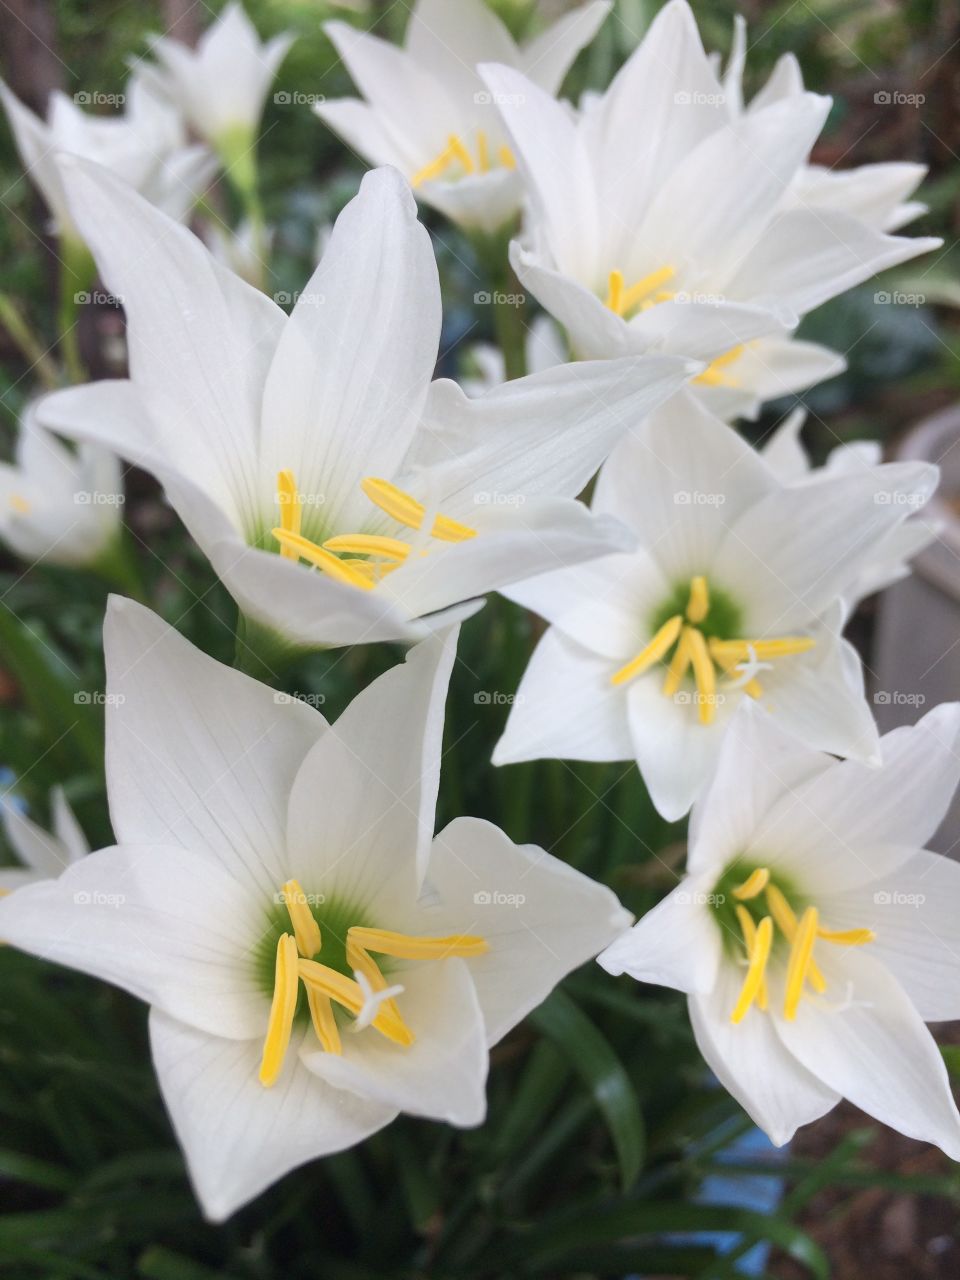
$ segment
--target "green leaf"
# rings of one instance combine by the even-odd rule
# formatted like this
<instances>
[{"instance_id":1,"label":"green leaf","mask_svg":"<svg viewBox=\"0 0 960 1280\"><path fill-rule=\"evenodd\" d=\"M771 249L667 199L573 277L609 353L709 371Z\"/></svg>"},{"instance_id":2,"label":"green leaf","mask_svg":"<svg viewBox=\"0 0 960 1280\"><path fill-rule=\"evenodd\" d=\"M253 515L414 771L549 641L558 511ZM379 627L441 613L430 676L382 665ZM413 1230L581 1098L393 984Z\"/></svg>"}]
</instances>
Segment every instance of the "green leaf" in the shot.
<instances>
[{"instance_id":1,"label":"green leaf","mask_svg":"<svg viewBox=\"0 0 960 1280\"><path fill-rule=\"evenodd\" d=\"M556 1044L589 1089L605 1120L617 1153L623 1190L632 1186L642 1167L645 1151L645 1126L638 1098L626 1069L610 1044L587 1015L564 993L556 991L530 1016L538 1029Z\"/></svg>"}]
</instances>

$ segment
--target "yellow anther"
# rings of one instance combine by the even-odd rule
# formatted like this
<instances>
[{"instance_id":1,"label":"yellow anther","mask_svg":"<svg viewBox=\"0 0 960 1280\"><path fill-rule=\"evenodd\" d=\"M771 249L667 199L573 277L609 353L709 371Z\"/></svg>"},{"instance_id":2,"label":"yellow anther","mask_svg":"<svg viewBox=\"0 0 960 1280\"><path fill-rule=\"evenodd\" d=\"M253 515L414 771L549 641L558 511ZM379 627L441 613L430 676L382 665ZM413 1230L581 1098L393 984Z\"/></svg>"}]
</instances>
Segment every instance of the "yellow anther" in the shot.
<instances>
[{"instance_id":1,"label":"yellow anther","mask_svg":"<svg viewBox=\"0 0 960 1280\"><path fill-rule=\"evenodd\" d=\"M283 898L294 932L297 949L300 955L308 959L320 952L322 943L320 928L311 910L306 897L298 881L292 878L284 884L282 891Z\"/></svg>"},{"instance_id":2,"label":"yellow anther","mask_svg":"<svg viewBox=\"0 0 960 1280\"><path fill-rule=\"evenodd\" d=\"M696 686L699 718L701 724L709 725L713 722L716 712L716 674L703 634L694 628L687 628L686 633Z\"/></svg>"},{"instance_id":3,"label":"yellow anther","mask_svg":"<svg viewBox=\"0 0 960 1280\"><path fill-rule=\"evenodd\" d=\"M376 962L361 945L357 943L348 930L346 949L347 964L356 972L363 974L375 992L383 991L387 987L387 982ZM391 999L383 1002L382 1007L399 1018L401 1016L395 1000Z\"/></svg>"},{"instance_id":4,"label":"yellow anther","mask_svg":"<svg viewBox=\"0 0 960 1280\"><path fill-rule=\"evenodd\" d=\"M796 916L782 891L771 882L766 889L766 898L768 907L778 927L788 942L792 944L795 938L797 927ZM826 982L814 959L811 957L807 976L813 989L822 994L826 989Z\"/></svg>"},{"instance_id":5,"label":"yellow anther","mask_svg":"<svg viewBox=\"0 0 960 1280\"><path fill-rule=\"evenodd\" d=\"M466 173L469 174L473 172L475 168L473 160L468 150L459 135L451 134L448 140L448 145L454 156L461 164Z\"/></svg>"},{"instance_id":6,"label":"yellow anther","mask_svg":"<svg viewBox=\"0 0 960 1280\"><path fill-rule=\"evenodd\" d=\"M642 301L659 289L660 285L664 284L674 276L676 270L671 266L664 266L642 278L624 291L621 301L622 310L619 314L625 314L631 311Z\"/></svg>"},{"instance_id":7,"label":"yellow anther","mask_svg":"<svg viewBox=\"0 0 960 1280\"><path fill-rule=\"evenodd\" d=\"M624 279L621 271L614 269L609 273L608 282L608 292L605 302L605 306L620 316L623 312L622 301L624 290Z\"/></svg>"},{"instance_id":8,"label":"yellow anther","mask_svg":"<svg viewBox=\"0 0 960 1280\"><path fill-rule=\"evenodd\" d=\"M768 640L751 640L743 639L721 640L715 638L710 641L710 651L715 660L723 666L732 666L738 663L752 660L765 661L803 653L813 648L816 642L813 637L805 636L784 637Z\"/></svg>"},{"instance_id":9,"label":"yellow anther","mask_svg":"<svg viewBox=\"0 0 960 1280\"><path fill-rule=\"evenodd\" d=\"M733 896L741 901L746 901L757 897L768 885L770 878L769 868L764 867L757 867L741 885L733 890Z\"/></svg>"},{"instance_id":10,"label":"yellow anther","mask_svg":"<svg viewBox=\"0 0 960 1280\"><path fill-rule=\"evenodd\" d=\"M277 482L277 498L279 509L281 528L288 533L299 534L301 529L302 507L292 470L283 470L278 473ZM280 555L295 560L299 558L298 553L290 547L282 545Z\"/></svg>"},{"instance_id":11,"label":"yellow anther","mask_svg":"<svg viewBox=\"0 0 960 1280\"><path fill-rule=\"evenodd\" d=\"M364 994L357 982L324 965L312 960L301 959L297 967L300 977L309 990L314 989L317 993L342 1006L355 1016L359 1014L364 1004ZM398 1044L408 1045L414 1042L413 1034L402 1020L385 1007L381 1007L371 1025L383 1035Z\"/></svg>"},{"instance_id":12,"label":"yellow anther","mask_svg":"<svg viewBox=\"0 0 960 1280\"><path fill-rule=\"evenodd\" d=\"M740 385L739 379L732 377L726 370L727 366L738 360L745 350L745 345L741 344L733 348L714 359L704 370L693 379L694 383L710 386L719 386L736 387Z\"/></svg>"},{"instance_id":13,"label":"yellow anther","mask_svg":"<svg viewBox=\"0 0 960 1280\"><path fill-rule=\"evenodd\" d=\"M690 623L699 624L703 622L707 616L710 606L709 589L706 576L699 575L692 578L690 585L690 592L686 612L686 618Z\"/></svg>"},{"instance_id":14,"label":"yellow anther","mask_svg":"<svg viewBox=\"0 0 960 1280\"><path fill-rule=\"evenodd\" d=\"M834 931L821 928L817 931L818 938L831 943L850 946L861 946L875 941L876 935L873 930L866 928L856 928L848 930Z\"/></svg>"},{"instance_id":15,"label":"yellow anther","mask_svg":"<svg viewBox=\"0 0 960 1280\"><path fill-rule=\"evenodd\" d=\"M427 960L460 957L468 958L485 954L489 948L485 938L475 935L453 935L438 937L407 935L390 931L353 925L348 932L348 941L366 950L400 959L417 960Z\"/></svg>"},{"instance_id":16,"label":"yellow anther","mask_svg":"<svg viewBox=\"0 0 960 1280\"><path fill-rule=\"evenodd\" d=\"M687 628L683 626L673 656L669 664L662 691L665 696L673 696L677 692L690 664L690 653L686 635Z\"/></svg>"},{"instance_id":17,"label":"yellow anther","mask_svg":"<svg viewBox=\"0 0 960 1280\"><path fill-rule=\"evenodd\" d=\"M410 495L388 481L368 476L361 481L361 489L373 503L399 523L414 529L420 529L426 514L426 507ZM438 514L431 530L431 536L444 541L457 542L477 536L475 529Z\"/></svg>"},{"instance_id":18,"label":"yellow anther","mask_svg":"<svg viewBox=\"0 0 960 1280\"><path fill-rule=\"evenodd\" d=\"M383 556L401 563L406 559L411 549L408 544L399 539L387 536L359 534L333 536L323 543L324 550L351 555L366 555Z\"/></svg>"},{"instance_id":19,"label":"yellow anther","mask_svg":"<svg viewBox=\"0 0 960 1280\"><path fill-rule=\"evenodd\" d=\"M261 1085L271 1087L279 1077L290 1041L297 1001L298 989L297 946L293 936L285 933L280 938L277 946L274 990L259 1074Z\"/></svg>"},{"instance_id":20,"label":"yellow anther","mask_svg":"<svg viewBox=\"0 0 960 1280\"><path fill-rule=\"evenodd\" d=\"M735 1007L731 1015L731 1021L736 1024L741 1022L760 993L764 981L766 967L772 943L773 931L773 922L770 916L765 916L752 934L752 945L749 945L749 967ZM749 913L743 908L743 914L749 918Z\"/></svg>"},{"instance_id":21,"label":"yellow anther","mask_svg":"<svg viewBox=\"0 0 960 1280\"><path fill-rule=\"evenodd\" d=\"M368 590L375 585L373 580L343 562L335 555L301 535L292 533L280 528L274 528L271 533L280 542L282 547L288 548L335 580L345 584Z\"/></svg>"},{"instance_id":22,"label":"yellow anther","mask_svg":"<svg viewBox=\"0 0 960 1280\"><path fill-rule=\"evenodd\" d=\"M753 678L743 686L744 692L754 699L759 699L763 696L763 692L761 684L757 679Z\"/></svg>"},{"instance_id":23,"label":"yellow anther","mask_svg":"<svg viewBox=\"0 0 960 1280\"><path fill-rule=\"evenodd\" d=\"M739 904L736 908L737 917L740 924L747 952L748 961L755 945L756 933L756 926L754 920L745 907ZM766 976L764 975L757 994L756 1001L759 1008L765 1011L768 1005L768 994Z\"/></svg>"},{"instance_id":24,"label":"yellow anther","mask_svg":"<svg viewBox=\"0 0 960 1280\"><path fill-rule=\"evenodd\" d=\"M490 160L487 136L485 130L477 130L477 137L478 169L483 173L488 172L490 168Z\"/></svg>"},{"instance_id":25,"label":"yellow anther","mask_svg":"<svg viewBox=\"0 0 960 1280\"><path fill-rule=\"evenodd\" d=\"M316 988L305 984L309 1009L314 1030L324 1051L336 1055L342 1055L342 1042L330 998L319 992Z\"/></svg>"},{"instance_id":26,"label":"yellow anther","mask_svg":"<svg viewBox=\"0 0 960 1280\"><path fill-rule=\"evenodd\" d=\"M458 156L451 140L436 158L414 174L410 180L411 186L415 188L425 182L442 175Z\"/></svg>"},{"instance_id":27,"label":"yellow anther","mask_svg":"<svg viewBox=\"0 0 960 1280\"><path fill-rule=\"evenodd\" d=\"M10 495L9 502L11 508L17 513L23 515L28 515L31 509L31 504L19 494L14 493Z\"/></svg>"},{"instance_id":28,"label":"yellow anther","mask_svg":"<svg viewBox=\"0 0 960 1280\"><path fill-rule=\"evenodd\" d=\"M784 1006L784 1017L792 1022L795 1018L812 958L818 927L818 913L815 906L807 906L797 926L792 943L787 972Z\"/></svg>"},{"instance_id":29,"label":"yellow anther","mask_svg":"<svg viewBox=\"0 0 960 1280\"><path fill-rule=\"evenodd\" d=\"M681 634L682 620L681 615L675 615L662 625L650 642L632 659L611 676L611 683L615 685L623 684L641 674L665 656Z\"/></svg>"},{"instance_id":30,"label":"yellow anther","mask_svg":"<svg viewBox=\"0 0 960 1280\"><path fill-rule=\"evenodd\" d=\"M516 160L512 151L505 143L498 148L497 155L500 165L505 168L511 170L516 169Z\"/></svg>"},{"instance_id":31,"label":"yellow anther","mask_svg":"<svg viewBox=\"0 0 960 1280\"><path fill-rule=\"evenodd\" d=\"M388 562L377 560L358 559L347 557L341 559L341 563L373 585L375 585L390 573L400 567L399 562Z\"/></svg>"}]
</instances>

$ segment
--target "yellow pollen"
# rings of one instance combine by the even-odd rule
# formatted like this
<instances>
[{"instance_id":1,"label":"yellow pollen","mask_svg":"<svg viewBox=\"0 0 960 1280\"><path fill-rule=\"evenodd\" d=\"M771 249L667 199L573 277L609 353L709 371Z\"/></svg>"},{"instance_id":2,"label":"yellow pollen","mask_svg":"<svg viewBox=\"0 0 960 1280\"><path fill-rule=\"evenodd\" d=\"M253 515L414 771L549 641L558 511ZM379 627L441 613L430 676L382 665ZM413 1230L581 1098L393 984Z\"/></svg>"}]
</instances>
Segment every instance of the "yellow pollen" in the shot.
<instances>
[{"instance_id":1,"label":"yellow pollen","mask_svg":"<svg viewBox=\"0 0 960 1280\"><path fill-rule=\"evenodd\" d=\"M639 306L644 309L673 297L673 293L660 291L660 287L674 276L676 270L671 266L665 266L644 276L627 289L623 274L618 268L611 271L608 278L608 289L605 305L622 318Z\"/></svg>"},{"instance_id":2,"label":"yellow pollen","mask_svg":"<svg viewBox=\"0 0 960 1280\"><path fill-rule=\"evenodd\" d=\"M733 891L733 896L741 901L749 900L758 896L768 885L770 878L769 868L758 867L751 874L746 881Z\"/></svg>"},{"instance_id":3,"label":"yellow pollen","mask_svg":"<svg viewBox=\"0 0 960 1280\"><path fill-rule=\"evenodd\" d=\"M321 951L322 935L318 924L308 904L306 896L297 880L293 879L284 884L282 894L293 929L298 953L305 958L311 958Z\"/></svg>"},{"instance_id":4,"label":"yellow pollen","mask_svg":"<svg viewBox=\"0 0 960 1280\"><path fill-rule=\"evenodd\" d=\"M361 481L361 489L373 503L399 523L407 527L419 530L426 514L426 507L410 495L388 481L373 477L367 477ZM458 542L477 536L476 530L442 515L437 515L430 533L432 537L445 541Z\"/></svg>"},{"instance_id":5,"label":"yellow pollen","mask_svg":"<svg viewBox=\"0 0 960 1280\"><path fill-rule=\"evenodd\" d=\"M354 926L348 930L348 947L351 942L367 951L371 951L400 959L417 960L443 959L453 957L473 957L485 954L489 949L488 944L484 938L474 935L454 935L438 937L408 935L374 928Z\"/></svg>"},{"instance_id":6,"label":"yellow pollen","mask_svg":"<svg viewBox=\"0 0 960 1280\"><path fill-rule=\"evenodd\" d=\"M749 963L748 970L735 1007L731 1015L731 1021L735 1024L740 1023L754 1002L760 995L764 983L766 967L772 945L773 929L773 922L770 916L765 916L754 930L744 925L744 918L753 922L745 908L738 908L738 916L744 929L748 950Z\"/></svg>"},{"instance_id":7,"label":"yellow pollen","mask_svg":"<svg viewBox=\"0 0 960 1280\"><path fill-rule=\"evenodd\" d=\"M270 1087L275 1083L281 1071L291 1037L298 992L297 947L294 936L284 933L279 940L277 948L274 992L258 1078L263 1086Z\"/></svg>"},{"instance_id":8,"label":"yellow pollen","mask_svg":"<svg viewBox=\"0 0 960 1280\"><path fill-rule=\"evenodd\" d=\"M693 378L693 382L702 385L736 387L740 385L739 380L730 376L726 371L726 367L738 360L745 350L745 344L740 344L717 357L699 374Z\"/></svg>"},{"instance_id":9,"label":"yellow pollen","mask_svg":"<svg viewBox=\"0 0 960 1280\"><path fill-rule=\"evenodd\" d=\"M611 678L611 684L620 685L632 679L663 658L680 636L682 625L682 616L676 615L662 625L653 638L635 657L615 672Z\"/></svg>"},{"instance_id":10,"label":"yellow pollen","mask_svg":"<svg viewBox=\"0 0 960 1280\"><path fill-rule=\"evenodd\" d=\"M17 513L23 515L28 515L31 509L31 504L19 494L14 493L10 495L9 502L11 508Z\"/></svg>"},{"instance_id":11,"label":"yellow pollen","mask_svg":"<svg viewBox=\"0 0 960 1280\"><path fill-rule=\"evenodd\" d=\"M311 960L301 959L298 963L298 974L308 989L313 989L319 994L340 1005L356 1017L364 1006L364 994L357 981L346 977L330 967ZM414 1040L413 1034L400 1017L382 1005L371 1025L388 1039L405 1046L412 1044Z\"/></svg>"},{"instance_id":12,"label":"yellow pollen","mask_svg":"<svg viewBox=\"0 0 960 1280\"><path fill-rule=\"evenodd\" d=\"M368 555L383 556L398 562L404 561L410 553L410 545L399 539L387 536L360 534L338 535L326 540L322 546L328 551L353 555Z\"/></svg>"},{"instance_id":13,"label":"yellow pollen","mask_svg":"<svg viewBox=\"0 0 960 1280\"><path fill-rule=\"evenodd\" d=\"M694 628L687 628L691 664L693 669L698 699L698 714L701 725L709 725L713 722L716 712L716 673L702 632Z\"/></svg>"},{"instance_id":14,"label":"yellow pollen","mask_svg":"<svg viewBox=\"0 0 960 1280\"><path fill-rule=\"evenodd\" d=\"M816 907L808 906L801 917L792 942L787 972L784 1006L784 1017L790 1021L795 1019L812 956L818 928L818 913Z\"/></svg>"},{"instance_id":15,"label":"yellow pollen","mask_svg":"<svg viewBox=\"0 0 960 1280\"><path fill-rule=\"evenodd\" d=\"M281 470L277 477L277 499L279 507L281 529L294 535L300 534L302 507L292 470ZM282 544L280 555L297 561L298 553L290 547Z\"/></svg>"},{"instance_id":16,"label":"yellow pollen","mask_svg":"<svg viewBox=\"0 0 960 1280\"><path fill-rule=\"evenodd\" d=\"M330 552L299 534L291 533L281 528L276 528L271 531L283 548L289 548L295 552L298 558L303 558L336 581L367 590L374 586L374 582L364 574L359 573Z\"/></svg>"},{"instance_id":17,"label":"yellow pollen","mask_svg":"<svg viewBox=\"0 0 960 1280\"><path fill-rule=\"evenodd\" d=\"M706 577L702 576L696 576L691 580L689 600L686 610L686 617L689 622L695 624L701 624L706 618L710 609L709 589Z\"/></svg>"},{"instance_id":18,"label":"yellow pollen","mask_svg":"<svg viewBox=\"0 0 960 1280\"><path fill-rule=\"evenodd\" d=\"M662 691L665 696L672 696L676 694L690 664L691 658L687 634L689 628L683 627L680 634L674 654L670 662Z\"/></svg>"}]
</instances>

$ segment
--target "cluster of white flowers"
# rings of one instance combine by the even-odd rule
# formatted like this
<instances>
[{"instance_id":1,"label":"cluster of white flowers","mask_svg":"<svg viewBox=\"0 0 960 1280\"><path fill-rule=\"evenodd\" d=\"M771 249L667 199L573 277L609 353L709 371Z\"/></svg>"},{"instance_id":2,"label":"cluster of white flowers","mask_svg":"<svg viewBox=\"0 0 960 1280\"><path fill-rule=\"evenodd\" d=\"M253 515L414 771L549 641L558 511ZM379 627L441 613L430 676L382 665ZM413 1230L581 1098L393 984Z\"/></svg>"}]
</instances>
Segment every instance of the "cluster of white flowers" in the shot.
<instances>
[{"instance_id":1,"label":"cluster of white flowers","mask_svg":"<svg viewBox=\"0 0 960 1280\"><path fill-rule=\"evenodd\" d=\"M375 166L335 223L319 265L288 315L183 225L211 154L187 142L184 121L240 171L287 37L261 46L242 10L231 5L195 52L158 40L159 67L137 73L125 119L103 124L57 99L45 126L4 95L22 152L64 235L80 239L126 314L130 377L57 389L31 406L19 469L0 470L0 532L21 555L41 557L62 539L79 472L120 456L151 473L237 603L245 637L276 661L316 648L394 641L412 644L407 660L363 689L333 726L318 711L202 654L143 606L114 597L105 622L108 793L117 846L88 855L60 796L56 841L8 811L9 838L35 871L2 886L0 936L17 947L109 980L149 1002L155 1068L205 1212L219 1220L303 1161L351 1146L404 1112L467 1126L483 1121L489 1049L584 960L688 993L696 1039L715 1074L778 1144L846 1096L869 1113L960 1158L960 1119L927 1021L960 1016L956 960L960 866L925 851L960 778L960 706L948 705L881 740L865 698L861 660L842 634L856 601L894 580L935 531L921 515L938 475L925 463L884 464L869 447L845 448L811 471L793 415L760 453L730 423L838 371L842 358L793 336L801 317L828 298L940 242L893 233L922 207L907 202L922 169L891 163L835 174L809 162L830 101L806 90L791 58L744 104L742 23L725 73L704 50L687 0L670 0L607 90L575 105L555 98L564 74L611 7L593 0L520 47L481 0L417 0L402 50L339 22L327 29L364 98L322 102L315 112ZM691 816L688 871L674 892L636 925L611 892L535 846L516 846L492 824L460 817L434 838L444 706L460 626L496 590L546 619L493 760L634 760L664 818ZM442 316L437 264L416 196L501 252L547 315L531 333L531 374L504 382L502 360L483 350L478 381L434 380ZM102 543L70 538L71 560L94 559Z\"/></svg>"}]
</instances>

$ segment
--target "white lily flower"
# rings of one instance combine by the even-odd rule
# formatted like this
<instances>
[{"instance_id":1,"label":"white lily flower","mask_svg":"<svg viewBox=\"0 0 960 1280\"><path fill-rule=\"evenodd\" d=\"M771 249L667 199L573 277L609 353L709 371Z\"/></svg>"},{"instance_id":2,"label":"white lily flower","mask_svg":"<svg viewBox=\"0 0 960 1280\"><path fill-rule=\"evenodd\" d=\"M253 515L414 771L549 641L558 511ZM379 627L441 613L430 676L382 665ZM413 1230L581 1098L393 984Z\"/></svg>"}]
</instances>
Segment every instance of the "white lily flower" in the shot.
<instances>
[{"instance_id":1,"label":"white lily flower","mask_svg":"<svg viewBox=\"0 0 960 1280\"><path fill-rule=\"evenodd\" d=\"M489 1048L542 1000L562 977L608 945L632 920L611 892L534 846L517 846L488 822L460 817L433 838L447 682L455 655L456 632L426 641L358 696L333 727L302 701L281 695L202 654L142 606L113 598L104 630L109 694L107 709L107 773L111 820L120 844L84 858L56 881L28 887L0 902L0 936L19 948L105 979L149 1002L152 1051L160 1085L201 1203L210 1219L222 1220L290 1170L309 1160L352 1146L405 1112L466 1127L483 1121ZM367 1029L344 1035L371 1000L355 972L375 991L402 986L379 1005Z\"/></svg>"},{"instance_id":2,"label":"white lily flower","mask_svg":"<svg viewBox=\"0 0 960 1280\"><path fill-rule=\"evenodd\" d=\"M540 372L565 363L568 357L565 341L556 323L549 316L537 315L527 328L524 345L525 365L528 374ZM466 353L467 362L473 366L475 373L461 378L460 385L469 396L478 396L506 382L505 360L500 348L488 343L476 343L469 347Z\"/></svg>"},{"instance_id":3,"label":"white lily flower","mask_svg":"<svg viewBox=\"0 0 960 1280\"><path fill-rule=\"evenodd\" d=\"M180 109L194 130L214 147L227 164L243 162L243 156L255 146L256 134L269 89L296 36L289 32L261 43L256 30L240 3L228 3L193 49L170 37L154 37L149 44L160 65L148 70Z\"/></svg>"},{"instance_id":4,"label":"white lily flower","mask_svg":"<svg viewBox=\"0 0 960 1280\"><path fill-rule=\"evenodd\" d=\"M39 423L37 415L37 401L26 407L20 426L14 465L0 463L0 538L22 559L78 567L90 566L109 552L119 533L123 491L120 461L116 455L97 443L80 443L74 451Z\"/></svg>"},{"instance_id":5,"label":"white lily flower","mask_svg":"<svg viewBox=\"0 0 960 1280\"><path fill-rule=\"evenodd\" d=\"M593 37L610 10L609 0L592 0L573 9L532 40L518 47L500 18L481 0L417 0L410 15L403 49L337 20L323 25L363 97L326 101L313 107L317 115L372 165L392 164L406 176L420 197L465 229L493 233L514 218L520 207L522 188L495 99L475 71L479 62L494 61L518 69L546 95L555 96L573 59Z\"/></svg>"},{"instance_id":6,"label":"white lily flower","mask_svg":"<svg viewBox=\"0 0 960 1280\"><path fill-rule=\"evenodd\" d=\"M875 761L878 740L855 650L839 636L846 617L845 596L877 555L876 547L932 494L939 472L927 464L903 463L868 468L803 485L785 485L749 445L683 391L617 447L599 475L593 509L628 523L639 539L639 549L545 575L504 592L552 622L532 657L493 760L497 765L544 757L604 761L636 759L657 810L671 821L686 813L710 776L731 721L743 701L756 701L802 744L839 755ZM754 661L773 665L744 683L741 677Z\"/></svg>"},{"instance_id":7,"label":"white lily flower","mask_svg":"<svg viewBox=\"0 0 960 1280\"><path fill-rule=\"evenodd\" d=\"M311 646L422 638L430 626L419 619L460 605L504 584L630 543L621 525L593 515L574 499L623 433L681 385L692 366L674 357L566 366L510 383L474 401L447 379L431 383L440 335L440 293L433 250L405 181L392 169L373 171L337 221L327 252L288 318L270 299L221 268L199 241L100 171L74 163L69 185L75 209L106 280L125 299L132 382L103 382L56 393L44 400L44 420L69 433L109 443L162 480L169 498L247 617L296 645Z\"/></svg>"},{"instance_id":8,"label":"white lily flower","mask_svg":"<svg viewBox=\"0 0 960 1280\"><path fill-rule=\"evenodd\" d=\"M793 186L827 117L830 99L807 92L762 104L739 117L732 118L686 0L672 0L658 13L645 37L604 94L592 98L579 114L560 104L511 67L481 64L479 70L500 107L525 182L529 211L524 237L512 245L511 259L523 285L565 326L575 353L591 358L657 350L679 352L712 362L697 381L703 385L727 384L751 393L740 361L750 340L786 336L807 312L876 272L940 245L939 239L894 237L844 210L797 204Z\"/></svg>"},{"instance_id":9,"label":"white lily flower","mask_svg":"<svg viewBox=\"0 0 960 1280\"><path fill-rule=\"evenodd\" d=\"M55 879L68 867L89 853L89 844L61 788L57 786L51 789L50 801L53 832L48 832L30 819L8 799L0 800L0 820L8 843L23 865L19 867L0 866L0 899L27 885L43 880Z\"/></svg>"},{"instance_id":10,"label":"white lily flower","mask_svg":"<svg viewBox=\"0 0 960 1280\"><path fill-rule=\"evenodd\" d=\"M832 450L821 468L813 468L800 436L806 417L804 409L797 409L787 415L763 446L761 454L783 483L811 483L838 476L862 473L881 466L883 459L883 449L879 442L861 440L840 444ZM846 597L850 611L863 599L909 576L911 559L936 539L941 525L922 512L909 518L895 528L875 546L873 556Z\"/></svg>"},{"instance_id":11,"label":"white lily flower","mask_svg":"<svg viewBox=\"0 0 960 1280\"><path fill-rule=\"evenodd\" d=\"M699 1049L717 1077L777 1146L788 1142L798 1127L821 1117L844 1096L863 1111L910 1137L935 1144L960 1160L960 1121L944 1062L924 1022L960 1018L960 865L925 848L945 814L960 777L960 704L937 707L912 728L900 728L881 739L881 766L873 769L801 749L778 730L776 717L742 714L726 739L716 776L692 814L687 873L674 891L598 959L605 970L685 991Z\"/></svg>"},{"instance_id":12,"label":"white lily flower","mask_svg":"<svg viewBox=\"0 0 960 1280\"><path fill-rule=\"evenodd\" d=\"M843 211L881 232L895 232L927 211L927 206L910 198L927 174L926 165L910 162L884 162L861 165L847 170L833 170L807 163L798 171L787 201L797 207ZM748 104L744 103L743 76L746 60L746 23L742 15L735 15L731 52L722 80L726 106L734 118L760 110L772 103L803 99L805 90L801 68L794 54L785 54L778 61L766 84ZM720 65L716 55L711 55L711 64L716 69Z\"/></svg>"},{"instance_id":13,"label":"white lily flower","mask_svg":"<svg viewBox=\"0 0 960 1280\"><path fill-rule=\"evenodd\" d=\"M185 218L214 175L217 162L206 147L188 144L183 122L176 109L156 96L143 76L133 75L128 82L123 115L96 115L83 111L73 99L58 91L52 92L46 122L25 107L1 81L0 94L23 164L45 199L58 234L77 241L82 239L72 219L57 162L58 155L71 154L96 162L122 178L152 203L180 221Z\"/></svg>"}]
</instances>

